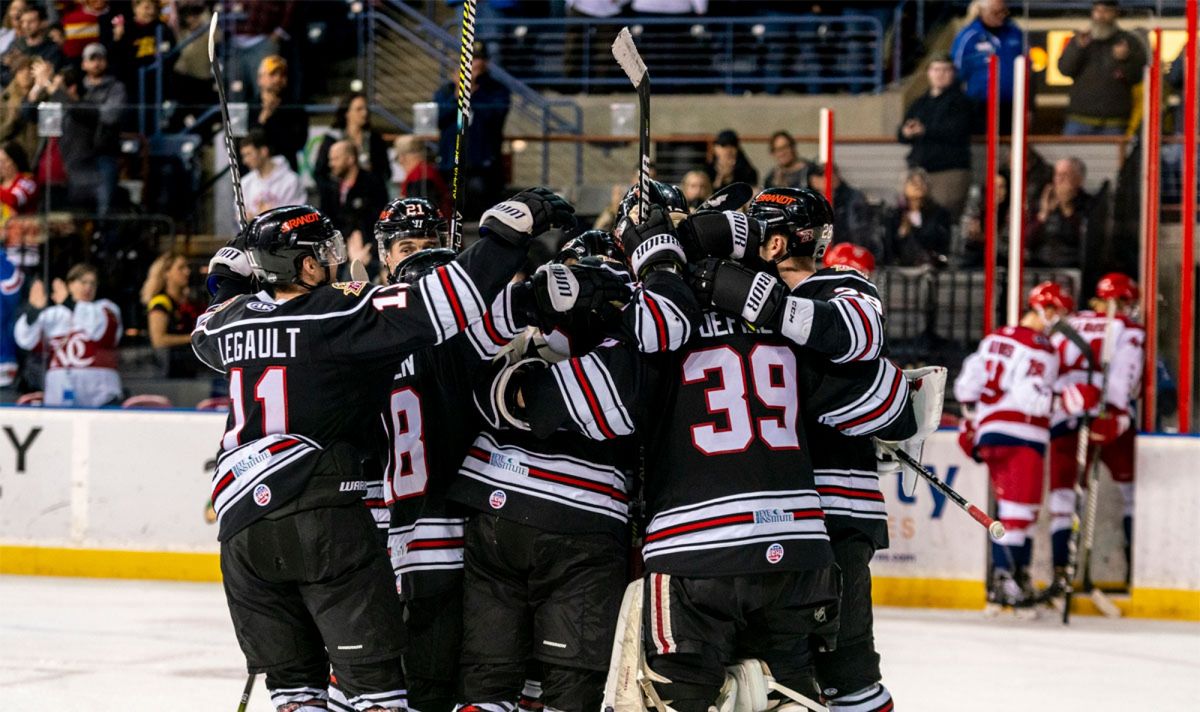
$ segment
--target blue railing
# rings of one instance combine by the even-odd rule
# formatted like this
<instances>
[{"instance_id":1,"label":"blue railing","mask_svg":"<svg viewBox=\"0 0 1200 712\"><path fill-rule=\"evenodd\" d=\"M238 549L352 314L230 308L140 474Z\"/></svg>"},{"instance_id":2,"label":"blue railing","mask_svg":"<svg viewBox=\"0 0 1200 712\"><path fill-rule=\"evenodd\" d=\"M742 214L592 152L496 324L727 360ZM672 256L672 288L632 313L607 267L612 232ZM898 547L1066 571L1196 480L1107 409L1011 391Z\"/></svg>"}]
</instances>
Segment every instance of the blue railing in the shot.
<instances>
[{"instance_id":1,"label":"blue railing","mask_svg":"<svg viewBox=\"0 0 1200 712\"><path fill-rule=\"evenodd\" d=\"M613 62L609 49L617 30L628 25L650 70L655 91L693 91L720 90L731 94L746 91L777 92L786 89L820 92L835 90L878 91L883 83L884 26L877 18L857 15L833 16L776 15L761 17L695 17L683 19L654 17L607 19L575 18L537 19L481 19L475 37L487 45L495 61L515 77L535 89L552 89L571 93L622 90L629 83Z\"/></svg>"}]
</instances>

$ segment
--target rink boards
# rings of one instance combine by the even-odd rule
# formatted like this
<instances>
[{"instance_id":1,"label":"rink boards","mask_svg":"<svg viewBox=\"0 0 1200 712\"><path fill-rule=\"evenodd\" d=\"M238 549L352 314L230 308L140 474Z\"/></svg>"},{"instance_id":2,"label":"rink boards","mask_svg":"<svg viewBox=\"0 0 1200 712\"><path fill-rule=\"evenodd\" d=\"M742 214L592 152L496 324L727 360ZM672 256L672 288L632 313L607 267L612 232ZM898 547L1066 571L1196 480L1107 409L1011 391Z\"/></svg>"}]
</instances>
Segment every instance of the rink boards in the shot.
<instances>
[{"instance_id":1,"label":"rink boards","mask_svg":"<svg viewBox=\"0 0 1200 712\"><path fill-rule=\"evenodd\" d=\"M0 573L209 581L219 580L215 525L204 520L214 456L225 422L223 414L182 411L118 411L0 408ZM1131 616L1200 620L1200 552L1192 533L1200 512L1200 438L1144 435L1138 439L1133 591L1114 600ZM983 605L988 548L983 529L923 481L912 498L905 498L895 477L882 482L888 505L891 548L878 554L873 566L876 601L880 604L977 609ZM957 449L955 432L945 431L933 435L921 459L941 478L982 507L987 501L986 472ZM1102 484L1094 579L1101 582L1123 580L1126 565L1121 551L1120 498L1105 474ZM1044 524L1035 549L1035 576L1049 574Z\"/></svg>"}]
</instances>

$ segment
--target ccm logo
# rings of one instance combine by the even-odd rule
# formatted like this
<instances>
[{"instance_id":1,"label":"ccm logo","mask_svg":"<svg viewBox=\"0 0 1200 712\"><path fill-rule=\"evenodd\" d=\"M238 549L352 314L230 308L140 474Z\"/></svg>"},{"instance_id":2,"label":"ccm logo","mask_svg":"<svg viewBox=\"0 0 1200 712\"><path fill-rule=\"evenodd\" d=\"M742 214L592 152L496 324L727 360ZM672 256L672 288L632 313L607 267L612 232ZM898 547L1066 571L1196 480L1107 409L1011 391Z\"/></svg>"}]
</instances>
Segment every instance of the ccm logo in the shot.
<instances>
[{"instance_id":1,"label":"ccm logo","mask_svg":"<svg viewBox=\"0 0 1200 712\"><path fill-rule=\"evenodd\" d=\"M320 217L318 213L310 213L292 219L285 222L281 228L281 232L286 233L297 227L318 221Z\"/></svg>"}]
</instances>

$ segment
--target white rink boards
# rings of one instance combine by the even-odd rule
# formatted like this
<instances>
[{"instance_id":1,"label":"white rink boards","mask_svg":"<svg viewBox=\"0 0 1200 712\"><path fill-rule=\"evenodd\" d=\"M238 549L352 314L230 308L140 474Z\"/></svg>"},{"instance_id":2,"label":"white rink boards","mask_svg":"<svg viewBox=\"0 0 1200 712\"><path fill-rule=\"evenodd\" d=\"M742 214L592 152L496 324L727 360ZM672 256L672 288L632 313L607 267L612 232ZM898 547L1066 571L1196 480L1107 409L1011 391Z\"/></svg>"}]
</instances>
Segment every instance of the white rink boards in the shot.
<instances>
[{"instance_id":1,"label":"white rink boards","mask_svg":"<svg viewBox=\"0 0 1200 712\"><path fill-rule=\"evenodd\" d=\"M0 576L0 699L6 712L30 712L47 709L86 709L101 712L158 712L169 709L218 711L235 709L246 677L219 584ZM1200 691L1200 623L1076 617L1065 630L1052 616L1031 622L985 619L977 612L883 608L876 611L876 639L883 658L884 679L901 709L916 712L1010 712L1017 709L1063 712L1149 708L1164 712L1192 710ZM253 712L270 712L271 707L261 680L248 707Z\"/></svg>"}]
</instances>

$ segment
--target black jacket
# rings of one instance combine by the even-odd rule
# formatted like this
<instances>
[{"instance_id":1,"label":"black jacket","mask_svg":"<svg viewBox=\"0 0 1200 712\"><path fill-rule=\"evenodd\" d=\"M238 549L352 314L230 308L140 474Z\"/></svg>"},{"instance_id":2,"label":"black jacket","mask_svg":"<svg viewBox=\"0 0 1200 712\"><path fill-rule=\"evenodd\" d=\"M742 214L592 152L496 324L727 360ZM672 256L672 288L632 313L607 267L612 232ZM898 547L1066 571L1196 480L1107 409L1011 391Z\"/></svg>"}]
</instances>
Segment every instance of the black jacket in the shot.
<instances>
[{"instance_id":1,"label":"black jacket","mask_svg":"<svg viewBox=\"0 0 1200 712\"><path fill-rule=\"evenodd\" d=\"M925 133L907 139L899 128L897 131L898 140L913 146L906 160L910 167L920 167L930 172L957 169L968 169L970 165L971 107L967 98L957 86L952 86L936 97L927 91L910 105L903 120L917 119L924 125Z\"/></svg>"}]
</instances>

